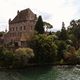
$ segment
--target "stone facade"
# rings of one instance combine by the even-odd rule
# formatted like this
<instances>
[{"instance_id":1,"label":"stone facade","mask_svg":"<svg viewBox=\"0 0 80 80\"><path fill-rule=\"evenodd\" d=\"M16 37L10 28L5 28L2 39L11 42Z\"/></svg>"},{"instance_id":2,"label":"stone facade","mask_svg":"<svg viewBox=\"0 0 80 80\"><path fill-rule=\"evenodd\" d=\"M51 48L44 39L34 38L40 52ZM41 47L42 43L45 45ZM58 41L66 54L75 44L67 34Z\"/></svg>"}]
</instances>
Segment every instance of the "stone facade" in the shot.
<instances>
[{"instance_id":1,"label":"stone facade","mask_svg":"<svg viewBox=\"0 0 80 80\"><path fill-rule=\"evenodd\" d=\"M6 42L5 40L5 42L9 43L10 42L17 42L19 46L26 46L26 42L28 42L30 40L34 33L34 30L37 19L36 14L34 14L29 8L24 10L23 10L19 12L20 11L17 11L17 15L16 16L13 20L9 19L9 30L5 37Z\"/></svg>"}]
</instances>

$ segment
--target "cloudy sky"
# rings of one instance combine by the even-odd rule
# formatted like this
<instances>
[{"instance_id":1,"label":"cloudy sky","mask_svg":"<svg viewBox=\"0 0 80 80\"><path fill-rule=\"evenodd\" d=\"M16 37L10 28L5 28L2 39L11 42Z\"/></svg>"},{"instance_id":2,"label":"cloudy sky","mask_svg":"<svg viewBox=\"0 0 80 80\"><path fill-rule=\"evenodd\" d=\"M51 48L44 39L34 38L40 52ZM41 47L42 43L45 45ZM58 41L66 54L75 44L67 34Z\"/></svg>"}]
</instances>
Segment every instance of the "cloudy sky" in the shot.
<instances>
[{"instance_id":1,"label":"cloudy sky","mask_svg":"<svg viewBox=\"0 0 80 80\"><path fill-rule=\"evenodd\" d=\"M80 17L80 0L0 0L0 31L2 31L6 29L7 27L8 29L8 20L9 18L13 19L16 15L17 14L17 10L19 10L19 11L24 9L29 8L35 13L38 15L42 15L44 21L46 21L52 24L54 28L52 29L56 30L54 29L59 30L61 28L61 24L64 20L66 28L68 26L70 21L73 19L79 19Z\"/></svg>"}]
</instances>

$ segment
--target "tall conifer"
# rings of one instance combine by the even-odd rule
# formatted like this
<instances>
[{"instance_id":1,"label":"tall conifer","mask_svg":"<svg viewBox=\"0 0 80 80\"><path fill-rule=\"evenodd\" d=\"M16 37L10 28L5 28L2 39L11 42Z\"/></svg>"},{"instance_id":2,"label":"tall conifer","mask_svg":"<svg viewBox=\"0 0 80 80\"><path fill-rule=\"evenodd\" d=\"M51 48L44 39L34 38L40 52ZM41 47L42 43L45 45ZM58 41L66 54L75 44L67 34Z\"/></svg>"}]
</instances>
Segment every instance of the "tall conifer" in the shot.
<instances>
[{"instance_id":1,"label":"tall conifer","mask_svg":"<svg viewBox=\"0 0 80 80\"><path fill-rule=\"evenodd\" d=\"M40 17L39 15L38 20L35 26L35 30L36 30L38 34L43 34L44 32L44 26L43 28L44 24L41 16Z\"/></svg>"}]
</instances>

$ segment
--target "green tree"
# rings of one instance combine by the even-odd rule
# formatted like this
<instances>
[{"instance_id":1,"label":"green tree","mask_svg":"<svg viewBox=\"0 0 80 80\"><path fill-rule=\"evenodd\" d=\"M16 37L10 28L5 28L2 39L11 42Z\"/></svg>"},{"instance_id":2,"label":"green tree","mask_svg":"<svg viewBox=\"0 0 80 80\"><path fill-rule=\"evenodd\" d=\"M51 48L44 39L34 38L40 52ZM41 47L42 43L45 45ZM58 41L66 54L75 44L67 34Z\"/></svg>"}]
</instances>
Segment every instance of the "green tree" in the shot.
<instances>
[{"instance_id":1,"label":"green tree","mask_svg":"<svg viewBox=\"0 0 80 80\"><path fill-rule=\"evenodd\" d=\"M44 22L43 21L44 25L45 29L46 27L46 31L49 31L47 30L53 28L53 27L50 23Z\"/></svg>"},{"instance_id":2,"label":"green tree","mask_svg":"<svg viewBox=\"0 0 80 80\"><path fill-rule=\"evenodd\" d=\"M77 49L80 47L80 20L73 20L70 22L70 26L68 27L68 31L69 35L71 35L75 36L74 37L76 39L72 39L73 37L71 36L70 37L70 38L73 42L74 47Z\"/></svg>"},{"instance_id":3,"label":"green tree","mask_svg":"<svg viewBox=\"0 0 80 80\"><path fill-rule=\"evenodd\" d=\"M43 21L41 16L39 16L38 19L37 23L36 21L35 30L36 30L38 34L43 34L44 33L44 29L43 25L44 27Z\"/></svg>"},{"instance_id":4,"label":"green tree","mask_svg":"<svg viewBox=\"0 0 80 80\"><path fill-rule=\"evenodd\" d=\"M67 40L68 38L67 30L66 30L64 26L63 26L59 35L58 33L59 36L59 39L62 40Z\"/></svg>"},{"instance_id":5,"label":"green tree","mask_svg":"<svg viewBox=\"0 0 80 80\"><path fill-rule=\"evenodd\" d=\"M0 32L0 45L4 45L4 37L3 39L5 32Z\"/></svg>"},{"instance_id":6,"label":"green tree","mask_svg":"<svg viewBox=\"0 0 80 80\"><path fill-rule=\"evenodd\" d=\"M53 42L54 40L53 36L49 35L50 36L39 34L38 36L37 34L33 40L33 47L35 55L36 62L41 63L51 63L55 61L55 59L57 52L57 47L55 43Z\"/></svg>"},{"instance_id":7,"label":"green tree","mask_svg":"<svg viewBox=\"0 0 80 80\"><path fill-rule=\"evenodd\" d=\"M57 59L59 62L62 58L63 59L64 52L66 49L67 45L65 41L60 41L60 40L56 42L58 48L57 51L58 49L57 54Z\"/></svg>"},{"instance_id":8,"label":"green tree","mask_svg":"<svg viewBox=\"0 0 80 80\"><path fill-rule=\"evenodd\" d=\"M4 32L0 32L0 36L1 38L4 34Z\"/></svg>"}]
</instances>

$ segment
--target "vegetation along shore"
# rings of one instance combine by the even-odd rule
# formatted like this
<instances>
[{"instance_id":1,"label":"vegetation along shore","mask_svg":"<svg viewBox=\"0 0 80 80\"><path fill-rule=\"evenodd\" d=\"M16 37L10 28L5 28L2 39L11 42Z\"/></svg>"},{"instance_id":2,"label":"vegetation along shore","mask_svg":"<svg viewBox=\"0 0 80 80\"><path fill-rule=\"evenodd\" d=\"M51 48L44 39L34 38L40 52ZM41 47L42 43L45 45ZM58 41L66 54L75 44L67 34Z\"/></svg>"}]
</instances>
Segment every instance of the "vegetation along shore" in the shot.
<instances>
[{"instance_id":1,"label":"vegetation along shore","mask_svg":"<svg viewBox=\"0 0 80 80\"><path fill-rule=\"evenodd\" d=\"M29 66L51 65L65 65L65 64L69 65L73 65L80 64L80 19L78 20L73 20L71 21L69 26L68 26L66 30L64 22L62 24L62 29L60 31L52 32L46 32L44 29L44 25L48 26L47 27L47 29L54 27L49 23L43 21L41 16L39 16L34 29L35 31L34 30L34 35L32 37L28 42L28 44L26 43L24 44L28 46L26 47L22 47L18 46L15 42L11 42L7 44L4 44L4 41L0 39L0 67L11 68L21 68ZM6 34L4 32L0 32L0 37L1 37Z\"/></svg>"}]
</instances>

